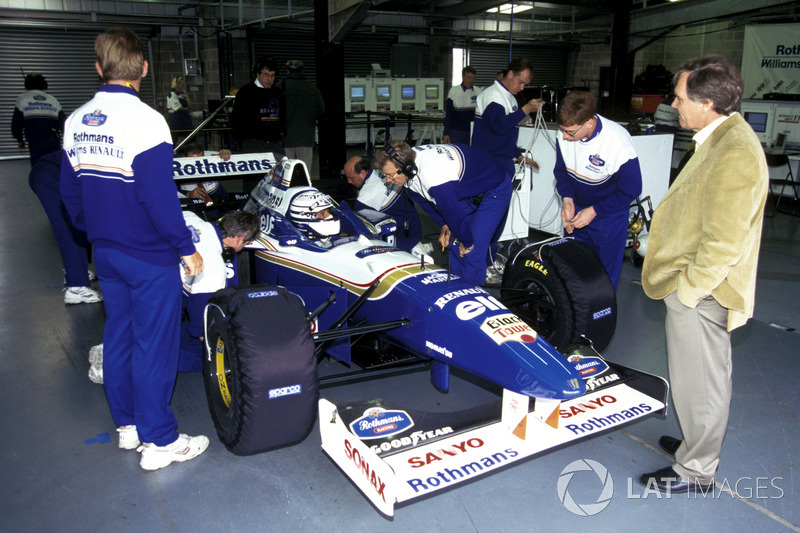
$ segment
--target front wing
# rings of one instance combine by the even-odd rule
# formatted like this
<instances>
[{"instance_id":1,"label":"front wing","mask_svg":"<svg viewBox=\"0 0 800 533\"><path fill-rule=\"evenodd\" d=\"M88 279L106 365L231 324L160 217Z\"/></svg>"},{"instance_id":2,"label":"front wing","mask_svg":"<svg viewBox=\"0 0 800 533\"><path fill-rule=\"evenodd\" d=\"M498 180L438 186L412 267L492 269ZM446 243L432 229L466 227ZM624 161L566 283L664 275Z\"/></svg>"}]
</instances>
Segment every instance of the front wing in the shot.
<instances>
[{"instance_id":1,"label":"front wing","mask_svg":"<svg viewBox=\"0 0 800 533\"><path fill-rule=\"evenodd\" d=\"M529 397L504 390L502 401L496 402L492 414L479 421L473 417L468 428L460 429L443 424L440 414L435 427L418 425L419 431L405 431L412 442L396 451L370 438L360 439L340 414L351 408L345 405L338 406L323 398L318 403L322 448L380 512L393 517L395 505L414 500L474 479L551 449L593 436L652 414L665 413L669 386L662 378L614 365L615 369L627 377L623 383L596 389L578 398L564 402L535 400L529 408ZM393 415L388 426L408 425L426 414L379 408L372 406L371 410Z\"/></svg>"}]
</instances>

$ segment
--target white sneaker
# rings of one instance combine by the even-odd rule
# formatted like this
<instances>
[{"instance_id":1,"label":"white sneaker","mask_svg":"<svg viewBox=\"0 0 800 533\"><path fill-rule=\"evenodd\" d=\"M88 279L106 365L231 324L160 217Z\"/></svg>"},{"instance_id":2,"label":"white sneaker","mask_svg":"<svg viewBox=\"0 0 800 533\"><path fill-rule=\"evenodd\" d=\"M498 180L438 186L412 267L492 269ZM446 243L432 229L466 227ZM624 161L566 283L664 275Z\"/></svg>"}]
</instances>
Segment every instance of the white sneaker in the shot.
<instances>
[{"instance_id":1,"label":"white sneaker","mask_svg":"<svg viewBox=\"0 0 800 533\"><path fill-rule=\"evenodd\" d=\"M88 287L69 287L65 289L64 303L69 304L96 303L104 301L101 293Z\"/></svg>"},{"instance_id":2,"label":"white sneaker","mask_svg":"<svg viewBox=\"0 0 800 533\"><path fill-rule=\"evenodd\" d=\"M119 435L119 443L118 445L120 449L131 450L135 449L141 445L135 425L130 425L126 426L121 426L116 429Z\"/></svg>"},{"instance_id":3,"label":"white sneaker","mask_svg":"<svg viewBox=\"0 0 800 533\"><path fill-rule=\"evenodd\" d=\"M90 348L89 355L90 368L88 374L90 380L97 384L103 384L103 368L102 364L103 360L103 343ZM138 446L138 439L137 444Z\"/></svg>"},{"instance_id":4,"label":"white sneaker","mask_svg":"<svg viewBox=\"0 0 800 533\"><path fill-rule=\"evenodd\" d=\"M165 446L157 446L151 443L144 443L138 449L141 453L140 466L145 470L156 470L167 466L173 462L182 462L187 461L196 457L205 451L209 444L209 439L205 436L201 435L193 437L181 433L175 442Z\"/></svg>"},{"instance_id":5,"label":"white sneaker","mask_svg":"<svg viewBox=\"0 0 800 533\"><path fill-rule=\"evenodd\" d=\"M493 265L487 268L486 274L486 278L485 285L498 285L502 283L502 279L503 277L501 273L497 271L497 270Z\"/></svg>"}]
</instances>

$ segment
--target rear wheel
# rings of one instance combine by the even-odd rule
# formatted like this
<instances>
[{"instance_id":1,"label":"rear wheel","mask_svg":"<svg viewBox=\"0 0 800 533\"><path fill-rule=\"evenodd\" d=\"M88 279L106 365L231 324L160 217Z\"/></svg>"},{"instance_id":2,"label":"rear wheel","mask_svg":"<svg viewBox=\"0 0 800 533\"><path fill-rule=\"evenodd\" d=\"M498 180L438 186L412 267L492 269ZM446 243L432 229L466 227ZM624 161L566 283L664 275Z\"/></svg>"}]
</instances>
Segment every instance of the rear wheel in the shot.
<instances>
[{"instance_id":1,"label":"rear wheel","mask_svg":"<svg viewBox=\"0 0 800 533\"><path fill-rule=\"evenodd\" d=\"M556 242L539 246L531 246L512 256L513 262L506 266L501 294L504 304L559 350L565 351L570 345L591 340L597 352L605 349L613 335L616 323L616 301L613 286L599 258L586 244L570 239L563 239Z\"/></svg>"},{"instance_id":2,"label":"rear wheel","mask_svg":"<svg viewBox=\"0 0 800 533\"><path fill-rule=\"evenodd\" d=\"M501 295L505 305L553 345L558 348L563 348L573 339L574 317L572 307L563 285L552 267L546 267L539 258L531 256L518 262L518 264L506 267Z\"/></svg>"}]
</instances>

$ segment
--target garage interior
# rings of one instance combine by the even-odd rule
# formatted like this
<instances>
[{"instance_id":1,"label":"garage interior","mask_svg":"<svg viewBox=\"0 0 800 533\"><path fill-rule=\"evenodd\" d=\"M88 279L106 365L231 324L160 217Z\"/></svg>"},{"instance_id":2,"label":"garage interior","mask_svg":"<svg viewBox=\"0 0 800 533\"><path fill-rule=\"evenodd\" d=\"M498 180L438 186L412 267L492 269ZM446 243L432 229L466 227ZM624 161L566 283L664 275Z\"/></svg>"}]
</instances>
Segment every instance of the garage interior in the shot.
<instances>
[{"instance_id":1,"label":"garage interior","mask_svg":"<svg viewBox=\"0 0 800 533\"><path fill-rule=\"evenodd\" d=\"M656 445L660 435L680 435L673 410L553 451L397 509L392 521L380 515L320 449L318 428L299 445L248 457L234 456L217 440L200 374L179 374L171 402L182 432L208 435L212 445L199 459L154 472L142 472L136 453L119 450L103 389L87 379L89 347L101 342L105 318L102 304L64 306L60 256L48 220L26 180L31 165L6 128L0 131L0 195L5 201L0 224L3 284L0 326L5 342L0 388L7 414L2 419L0 506L6 531L209 531L223 528L247 531L295 530L306 531L532 531L569 529L679 531L717 528L735 531L800 531L800 484L793 483L798 464L800 355L800 218L783 209L764 219L754 318L733 333L733 404L714 495L662 497L637 484L639 475L668 465L669 457ZM502 3L485 0L368 1L266 0L175 2L74 0L0 1L0 70L0 103L9 124L15 98L23 89L21 72L42 71L67 114L91 97L97 85L91 42L108 25L125 25L142 36L154 67L142 86L142 99L162 108L172 77L196 66L189 88L198 110L248 82L252 59L267 52L281 60L300 59L325 96L328 110L321 126L313 176L331 195L348 195L338 171L348 156L364 153L363 145L346 144L343 79L368 75L373 62L408 76L443 78L445 89L451 84L453 48L468 50L481 65L476 85L487 86L510 55L533 58L535 86L584 87L596 94L603 115L624 122L639 118L629 110L634 79L653 63L673 71L689 57L717 51L741 65L745 25L798 23L800 2L709 0L566 0L514 3L529 8L515 14L486 12ZM664 305L643 295L639 268L626 260L617 292L617 329L603 357L627 366L668 378L664 332ZM385 398L415 409L448 412L483 404L495 396L490 386L457 372L446 394L435 389L425 371L323 389L320 395L333 401ZM601 513L580 517L565 508L557 487L567 465L586 458L603 464L613 480L613 499ZM578 503L593 503L602 482L585 471L574 476L568 490ZM226 145L224 133L207 137L210 149ZM335 372L338 364L326 361L319 372Z\"/></svg>"}]
</instances>

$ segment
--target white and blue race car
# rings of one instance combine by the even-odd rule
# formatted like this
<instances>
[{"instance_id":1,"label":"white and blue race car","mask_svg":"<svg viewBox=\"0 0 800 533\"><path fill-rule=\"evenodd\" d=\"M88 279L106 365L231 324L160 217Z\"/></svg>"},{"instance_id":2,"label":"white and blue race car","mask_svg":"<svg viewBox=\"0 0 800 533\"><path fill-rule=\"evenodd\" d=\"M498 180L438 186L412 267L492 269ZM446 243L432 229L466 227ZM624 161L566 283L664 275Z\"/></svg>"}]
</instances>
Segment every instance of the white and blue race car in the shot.
<instances>
[{"instance_id":1,"label":"white and blue race car","mask_svg":"<svg viewBox=\"0 0 800 533\"><path fill-rule=\"evenodd\" d=\"M569 295L577 280L555 281L554 249L565 263L573 263L583 252L573 240L559 240L515 251L509 258L503 287L497 292L466 283L443 268L391 246L395 222L352 211L345 202L333 208L340 232L324 240L310 238L296 227L287 212L294 197L312 189L303 164L284 160L255 189L244 208L260 216L261 233L253 245L255 286L219 291L206 309L204 378L211 412L220 440L235 454L253 454L301 441L318 419L323 448L381 512L392 516L395 504L427 495L551 448L666 410L667 384L663 379L606 362L586 342L567 348L569 344L590 332L611 338L603 319L610 315L614 305ZM418 413L376 401L337 405L319 397L318 361L329 356L372 373L412 358L430 368L433 385L447 391L451 368L460 368L504 389L493 419L449 421L429 417L426 424ZM591 318L584 320L555 309L562 300ZM557 338L561 353L536 329L542 325ZM570 324L568 332L551 321L560 317ZM579 260L578 278L588 262ZM432 454L438 461L425 461Z\"/></svg>"}]
</instances>

